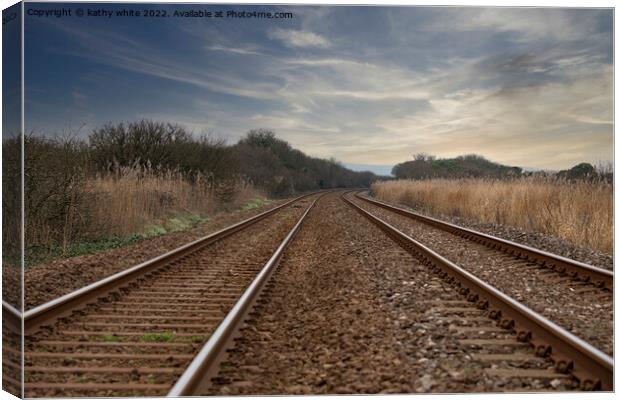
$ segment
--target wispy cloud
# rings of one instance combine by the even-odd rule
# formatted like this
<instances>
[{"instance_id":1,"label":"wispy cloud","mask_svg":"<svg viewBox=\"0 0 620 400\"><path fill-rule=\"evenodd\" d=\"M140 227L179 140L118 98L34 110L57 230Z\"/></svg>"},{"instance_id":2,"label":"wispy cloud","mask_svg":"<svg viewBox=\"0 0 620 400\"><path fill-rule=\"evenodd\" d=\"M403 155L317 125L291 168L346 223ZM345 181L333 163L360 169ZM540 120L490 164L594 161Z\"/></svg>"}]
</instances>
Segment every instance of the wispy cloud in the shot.
<instances>
[{"instance_id":1,"label":"wispy cloud","mask_svg":"<svg viewBox=\"0 0 620 400\"><path fill-rule=\"evenodd\" d=\"M277 39L283 42L287 47L308 47L327 48L331 46L330 41L324 37L313 32L287 29L276 28L269 32L269 36L273 39Z\"/></svg>"},{"instance_id":2,"label":"wispy cloud","mask_svg":"<svg viewBox=\"0 0 620 400\"><path fill-rule=\"evenodd\" d=\"M448 29L458 32L487 31L495 34L506 32L514 34L511 38L512 41L524 43L544 40L559 43L578 40L600 33L601 23L601 14L593 10L582 9L534 8L483 7L460 8L451 7L434 14L432 19L424 21L424 30Z\"/></svg>"},{"instance_id":3,"label":"wispy cloud","mask_svg":"<svg viewBox=\"0 0 620 400\"><path fill-rule=\"evenodd\" d=\"M242 55L263 55L255 49L250 48L230 47L223 46L219 45L213 45L211 46L206 46L205 49L211 51L218 51L237 54Z\"/></svg>"},{"instance_id":4,"label":"wispy cloud","mask_svg":"<svg viewBox=\"0 0 620 400\"><path fill-rule=\"evenodd\" d=\"M181 62L172 57L153 48L148 44L124 37L116 32L111 34L107 31L85 30L53 23L61 30L72 36L82 47L77 50L56 50L57 53L89 59L121 69L133 72L184 83L219 93L258 99L267 99L273 97L272 92L278 88L267 82L259 82L247 79L242 76L233 76L225 72L206 70L195 64Z\"/></svg>"}]
</instances>

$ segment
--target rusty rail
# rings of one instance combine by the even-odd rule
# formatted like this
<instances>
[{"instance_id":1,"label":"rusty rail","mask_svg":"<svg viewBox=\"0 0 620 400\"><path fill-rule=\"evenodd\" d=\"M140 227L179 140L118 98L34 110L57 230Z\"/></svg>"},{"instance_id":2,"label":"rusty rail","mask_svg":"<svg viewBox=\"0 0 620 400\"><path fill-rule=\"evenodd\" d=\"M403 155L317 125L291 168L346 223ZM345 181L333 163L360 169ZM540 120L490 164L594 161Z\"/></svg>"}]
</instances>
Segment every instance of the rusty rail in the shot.
<instances>
[{"instance_id":1,"label":"rusty rail","mask_svg":"<svg viewBox=\"0 0 620 400\"><path fill-rule=\"evenodd\" d=\"M281 259L286 248L290 244L303 223L306 217L322 196L319 196L308 208L288 234L247 289L207 341L182 375L168 393L168 397L196 395L201 388L208 387L211 378L216 375L220 363L225 357L225 350L231 345L235 336L243 325L246 318Z\"/></svg>"},{"instance_id":2,"label":"rusty rail","mask_svg":"<svg viewBox=\"0 0 620 400\"><path fill-rule=\"evenodd\" d=\"M76 307L101 297L138 278L213 243L229 236L260 221L286 207L298 201L316 193L310 193L298 197L274 208L184 245L152 259L117 273L91 284L28 310L23 314L25 334L32 332L44 323L48 323L60 317L68 315Z\"/></svg>"},{"instance_id":3,"label":"rusty rail","mask_svg":"<svg viewBox=\"0 0 620 400\"><path fill-rule=\"evenodd\" d=\"M582 387L586 389L602 389L608 391L613 390L613 359L601 351L532 310L496 289L399 230L355 204L343 195L343 200L362 215L376 225L395 241L435 271L443 278L453 283L458 287L461 294L467 296L468 301L477 303L479 308L489 310L489 315L503 327L513 329L517 332L520 341L529 342L536 350L537 355L550 357L555 363L558 370L562 372L568 372L580 380Z\"/></svg>"},{"instance_id":4,"label":"rusty rail","mask_svg":"<svg viewBox=\"0 0 620 400\"><path fill-rule=\"evenodd\" d=\"M583 280L592 282L598 286L613 290L613 284L614 272L590 265L514 242L496 237L433 218L416 213L412 211L377 200L362 196L357 193L356 197L364 201L407 217L485 245L492 248L499 249L522 258L536 262L541 265Z\"/></svg>"}]
</instances>

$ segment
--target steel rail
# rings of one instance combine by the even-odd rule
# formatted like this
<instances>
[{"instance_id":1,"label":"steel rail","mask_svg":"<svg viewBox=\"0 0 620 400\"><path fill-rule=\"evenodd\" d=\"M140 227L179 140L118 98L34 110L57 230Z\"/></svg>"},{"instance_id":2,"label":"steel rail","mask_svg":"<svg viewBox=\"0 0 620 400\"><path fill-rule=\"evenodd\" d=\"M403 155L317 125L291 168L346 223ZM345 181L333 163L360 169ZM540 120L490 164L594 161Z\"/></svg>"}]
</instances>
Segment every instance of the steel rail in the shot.
<instances>
[{"instance_id":1,"label":"steel rail","mask_svg":"<svg viewBox=\"0 0 620 400\"><path fill-rule=\"evenodd\" d=\"M539 264L581 279L585 281L590 281L600 287L605 287L613 291L614 272L590 265L558 255L500 238L496 237L420 214L397 206L363 196L358 193L356 197L362 200L412 219L418 220L432 226L483 244L489 247L502 249L511 254L517 255L523 258L538 262Z\"/></svg>"},{"instance_id":2,"label":"steel rail","mask_svg":"<svg viewBox=\"0 0 620 400\"><path fill-rule=\"evenodd\" d=\"M14 331L21 333L22 327L22 319L23 317L22 312L12 305L4 300L2 300L2 316L3 322Z\"/></svg>"},{"instance_id":3,"label":"steel rail","mask_svg":"<svg viewBox=\"0 0 620 400\"><path fill-rule=\"evenodd\" d=\"M187 368L168 393L168 397L196 395L199 389L208 387L211 378L215 376L219 365L225 356L225 350L231 345L236 333L238 333L250 311L263 290L270 277L275 270L281 259L286 248L290 244L303 223L306 217L322 196L318 196L308 208L288 234L246 290L216 329Z\"/></svg>"},{"instance_id":4,"label":"steel rail","mask_svg":"<svg viewBox=\"0 0 620 400\"><path fill-rule=\"evenodd\" d=\"M84 287L32 308L23 314L24 322L24 329L26 333L34 331L44 323L48 323L60 317L67 315L77 306L98 298L157 269L246 228L258 222L292 204L315 193L309 193L293 199L281 205L191 242L152 259L114 274Z\"/></svg>"},{"instance_id":5,"label":"steel rail","mask_svg":"<svg viewBox=\"0 0 620 400\"><path fill-rule=\"evenodd\" d=\"M537 355L551 357L559 371L569 373L579 379L583 388L594 389L613 390L613 359L603 352L493 287L391 225L358 206L343 195L343 200L353 208L385 232L395 241L437 272L441 277L459 287L459 292L471 302L476 302L479 308L489 310L489 316L497 320L501 327L513 330L518 333L518 340L530 343L536 350Z\"/></svg>"}]
</instances>

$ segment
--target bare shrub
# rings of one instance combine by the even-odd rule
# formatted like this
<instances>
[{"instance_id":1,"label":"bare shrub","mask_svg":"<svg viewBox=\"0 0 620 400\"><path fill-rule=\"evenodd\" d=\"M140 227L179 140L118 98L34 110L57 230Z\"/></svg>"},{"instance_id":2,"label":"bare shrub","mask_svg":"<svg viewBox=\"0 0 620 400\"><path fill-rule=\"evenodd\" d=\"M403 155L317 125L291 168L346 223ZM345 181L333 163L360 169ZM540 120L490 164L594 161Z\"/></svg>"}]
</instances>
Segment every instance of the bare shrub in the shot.
<instances>
[{"instance_id":1,"label":"bare shrub","mask_svg":"<svg viewBox=\"0 0 620 400\"><path fill-rule=\"evenodd\" d=\"M22 139L21 135L14 135L3 140L2 151L2 233L3 255L3 262L9 260L13 263L17 263L20 257L21 243L21 217L22 199L21 195L22 175L22 169L21 149Z\"/></svg>"},{"instance_id":2,"label":"bare shrub","mask_svg":"<svg viewBox=\"0 0 620 400\"><path fill-rule=\"evenodd\" d=\"M125 167L130 166L137 162L143 165L150 163L154 165L168 165L172 162L173 150L176 144L190 141L190 134L181 127L173 124L157 122L148 120L142 120L126 124L120 123L115 125L108 124L96 129L90 134L89 139L92 161L101 168L110 165L111 163Z\"/></svg>"},{"instance_id":3,"label":"bare shrub","mask_svg":"<svg viewBox=\"0 0 620 400\"><path fill-rule=\"evenodd\" d=\"M24 137L24 178L25 238L27 247L53 242L62 243L64 248L74 238L78 236L88 222L84 220L79 208L83 197L82 186L84 182L84 168L86 152L82 142L69 138L56 138L52 139L40 137L31 134Z\"/></svg>"},{"instance_id":4,"label":"bare shrub","mask_svg":"<svg viewBox=\"0 0 620 400\"><path fill-rule=\"evenodd\" d=\"M529 177L509 180L471 179L439 179L422 181L404 180L380 182L372 184L372 191L379 198L386 201L403 204L425 212L471 218L486 222L516 226L524 229L552 235L580 245L584 245L610 253L613 248L613 186L605 180L583 180L571 181L548 177Z\"/></svg>"},{"instance_id":5,"label":"bare shrub","mask_svg":"<svg viewBox=\"0 0 620 400\"><path fill-rule=\"evenodd\" d=\"M172 169L184 172L189 176L195 173L208 174L216 178L229 178L235 171L232 158L232 151L223 139L206 134L198 138L181 126L174 124L147 120L143 120L135 122L114 124L107 124L94 130L89 137L90 159L97 171L118 171L118 167L133 167L137 164L142 167L153 167L165 170Z\"/></svg>"}]
</instances>

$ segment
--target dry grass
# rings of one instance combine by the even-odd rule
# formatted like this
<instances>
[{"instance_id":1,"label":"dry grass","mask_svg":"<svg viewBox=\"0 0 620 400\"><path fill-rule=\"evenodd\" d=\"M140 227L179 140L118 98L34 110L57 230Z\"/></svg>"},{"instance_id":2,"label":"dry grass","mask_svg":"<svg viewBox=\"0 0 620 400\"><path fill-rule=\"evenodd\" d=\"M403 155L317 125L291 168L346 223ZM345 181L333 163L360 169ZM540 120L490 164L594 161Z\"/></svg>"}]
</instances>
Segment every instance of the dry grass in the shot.
<instances>
[{"instance_id":1,"label":"dry grass","mask_svg":"<svg viewBox=\"0 0 620 400\"><path fill-rule=\"evenodd\" d=\"M212 180L198 174L194 182L189 182L182 174L174 172L157 173L146 168L120 168L117 173L100 176L86 180L84 188L87 198L94 200L84 205L92 231L89 233L96 236L125 235L143 231L149 225L156 225L162 221L181 214L199 215L204 216L218 211L239 208L246 203L264 195L252 187L245 179L234 179L215 184Z\"/></svg>"},{"instance_id":2,"label":"dry grass","mask_svg":"<svg viewBox=\"0 0 620 400\"><path fill-rule=\"evenodd\" d=\"M539 232L555 236L579 245L584 245L609 253L613 251L613 187L605 182L568 181L549 178L536 178L532 177L509 181L473 179L456 180L442 179L419 181L404 180L373 183L372 191L378 198L389 202L403 204L424 212L470 218L485 222L516 226L527 230Z\"/></svg>"},{"instance_id":3,"label":"dry grass","mask_svg":"<svg viewBox=\"0 0 620 400\"><path fill-rule=\"evenodd\" d=\"M265 195L253 187L247 180L235 178L215 180L198 174L191 180L182 174L174 171L157 171L148 167L117 168L115 172L92 176L76 175L70 179L71 184L56 188L54 179L41 180L39 198L44 198L43 207L27 209L26 227L27 239L27 264L32 265L57 257L73 256L130 244L144 238L190 228L216 212L233 210L264 203Z\"/></svg>"}]
</instances>

